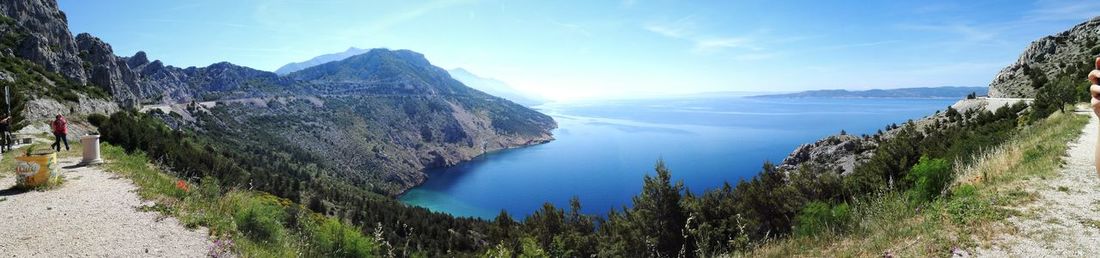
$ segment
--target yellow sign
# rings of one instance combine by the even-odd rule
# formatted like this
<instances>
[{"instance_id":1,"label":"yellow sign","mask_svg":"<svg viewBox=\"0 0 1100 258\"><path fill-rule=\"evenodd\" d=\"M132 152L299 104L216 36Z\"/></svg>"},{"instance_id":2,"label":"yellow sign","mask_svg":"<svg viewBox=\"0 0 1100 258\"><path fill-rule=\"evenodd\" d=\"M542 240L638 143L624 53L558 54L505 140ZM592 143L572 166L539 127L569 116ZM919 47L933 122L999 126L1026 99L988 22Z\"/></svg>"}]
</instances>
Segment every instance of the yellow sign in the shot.
<instances>
[{"instance_id":1,"label":"yellow sign","mask_svg":"<svg viewBox=\"0 0 1100 258\"><path fill-rule=\"evenodd\" d=\"M15 169L17 174L16 181L16 187L29 188L39 186L45 184L49 180L58 178L60 175L56 152L46 155L21 156L15 157L16 161Z\"/></svg>"}]
</instances>

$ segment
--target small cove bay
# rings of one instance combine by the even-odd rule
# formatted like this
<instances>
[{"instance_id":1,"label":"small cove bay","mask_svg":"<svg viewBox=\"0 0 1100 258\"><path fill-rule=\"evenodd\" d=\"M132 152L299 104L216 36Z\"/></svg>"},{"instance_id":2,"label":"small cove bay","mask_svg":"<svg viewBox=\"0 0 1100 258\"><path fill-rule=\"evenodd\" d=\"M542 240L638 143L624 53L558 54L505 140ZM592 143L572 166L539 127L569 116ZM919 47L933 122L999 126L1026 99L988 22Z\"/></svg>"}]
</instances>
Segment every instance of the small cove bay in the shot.
<instances>
[{"instance_id":1,"label":"small cove bay","mask_svg":"<svg viewBox=\"0 0 1100 258\"><path fill-rule=\"evenodd\" d=\"M402 202L456 215L492 219L503 209L515 218L521 218L541 208L545 201L568 210L570 199L575 196L580 199L583 213L598 215L630 205L632 197L640 191L644 175L654 175L653 168L658 159L663 159L672 173L673 180L682 180L687 189L695 193L752 177L760 171L765 161L778 163L800 144L809 143L842 130L854 135L871 134L887 125L927 116L954 103L955 99L858 98L775 98L699 97L544 104L536 109L555 118L560 127L553 131L555 140L545 144L494 152L454 166L428 170L429 180L399 197Z\"/></svg>"}]
</instances>

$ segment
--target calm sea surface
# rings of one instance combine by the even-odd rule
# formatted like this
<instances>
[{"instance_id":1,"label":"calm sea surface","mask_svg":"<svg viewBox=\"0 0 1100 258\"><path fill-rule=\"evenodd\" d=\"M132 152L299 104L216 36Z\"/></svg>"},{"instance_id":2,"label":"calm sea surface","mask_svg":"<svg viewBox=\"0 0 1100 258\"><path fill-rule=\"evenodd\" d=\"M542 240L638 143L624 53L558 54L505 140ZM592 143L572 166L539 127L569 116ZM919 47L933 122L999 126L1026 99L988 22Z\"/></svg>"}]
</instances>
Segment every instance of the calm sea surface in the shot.
<instances>
[{"instance_id":1,"label":"calm sea surface","mask_svg":"<svg viewBox=\"0 0 1100 258\"><path fill-rule=\"evenodd\" d=\"M461 216L475 216L492 220L502 208L519 219L538 209L545 201L567 209L570 197L578 196L586 213L603 215L610 209L630 205L631 197L640 191L644 174L653 174L653 166L658 159L664 159L675 180L682 180L689 189L696 193L755 175L766 161L780 162L795 147L844 130L851 134L870 134L890 123L899 123L929 115L955 102L951 99L760 99L723 97L709 98L603 101L599 102L547 104L536 108L554 117L560 126L554 132L556 140L546 144L486 154L474 160L451 167L432 170L426 183L409 191L400 198L403 202Z\"/></svg>"}]
</instances>

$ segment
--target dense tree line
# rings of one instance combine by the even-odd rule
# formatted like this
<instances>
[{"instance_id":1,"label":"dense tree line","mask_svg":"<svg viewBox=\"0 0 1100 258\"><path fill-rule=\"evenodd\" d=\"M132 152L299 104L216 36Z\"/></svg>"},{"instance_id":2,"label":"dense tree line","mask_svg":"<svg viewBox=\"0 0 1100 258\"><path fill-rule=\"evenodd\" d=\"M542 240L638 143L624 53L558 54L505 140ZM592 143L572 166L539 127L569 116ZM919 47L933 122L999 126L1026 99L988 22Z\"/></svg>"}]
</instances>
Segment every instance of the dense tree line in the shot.
<instances>
[{"instance_id":1,"label":"dense tree line","mask_svg":"<svg viewBox=\"0 0 1100 258\"><path fill-rule=\"evenodd\" d=\"M1031 119L1037 119L1045 117L1055 111L1064 111L1065 105L1080 102L1087 102L1090 98L1088 91L1089 83L1082 77L1095 67L1092 61L1087 60L1082 62L1056 64L1053 78L1048 80L1047 72L1037 67L1024 66L1024 72L1031 82L1031 86L1037 91L1033 105L1033 111Z\"/></svg>"}]
</instances>

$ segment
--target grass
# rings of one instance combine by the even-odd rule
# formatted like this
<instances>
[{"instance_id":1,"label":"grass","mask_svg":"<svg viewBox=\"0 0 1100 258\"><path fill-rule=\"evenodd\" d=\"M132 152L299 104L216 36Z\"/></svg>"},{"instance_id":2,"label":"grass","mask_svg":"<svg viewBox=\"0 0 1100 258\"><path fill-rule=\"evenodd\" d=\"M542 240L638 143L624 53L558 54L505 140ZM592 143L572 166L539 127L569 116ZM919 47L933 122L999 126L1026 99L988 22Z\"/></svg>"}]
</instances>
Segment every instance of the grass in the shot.
<instances>
[{"instance_id":1,"label":"grass","mask_svg":"<svg viewBox=\"0 0 1100 258\"><path fill-rule=\"evenodd\" d=\"M1095 220L1091 219L1084 219L1080 221L1080 223L1086 226L1095 228L1100 229L1100 221Z\"/></svg>"},{"instance_id":2,"label":"grass","mask_svg":"<svg viewBox=\"0 0 1100 258\"><path fill-rule=\"evenodd\" d=\"M15 164L14 155L18 151L10 151L2 153L2 158L0 158L0 178L4 178L8 176L13 176L15 173Z\"/></svg>"},{"instance_id":3,"label":"grass","mask_svg":"<svg viewBox=\"0 0 1100 258\"><path fill-rule=\"evenodd\" d=\"M843 233L827 233L814 236L794 236L765 243L750 252L738 255L776 257L799 256L822 257L883 256L886 252L898 257L948 256L953 248L960 247L969 250L975 247L988 247L990 241L995 235L1015 233L1016 229L1003 220L1010 216L1029 216L1025 213L1011 208L1036 200L1035 193L1023 190L1031 178L1054 178L1064 163L1062 159L1070 141L1077 138L1088 120L1088 116L1056 113L1046 119L1022 129L1008 141L997 148L980 153L972 164L954 166L953 171L957 176L946 195L923 205L912 205L904 194L891 192L853 201L852 229ZM1081 223L1090 226L1098 226L1097 222L1089 220Z\"/></svg>"},{"instance_id":4,"label":"grass","mask_svg":"<svg viewBox=\"0 0 1100 258\"><path fill-rule=\"evenodd\" d=\"M210 256L236 255L246 257L361 257L375 255L384 252L380 241L362 234L359 228L313 212L291 201L260 192L238 189L223 189L215 179L207 178L196 181L182 181L160 167L150 163L150 159L142 152L126 153L122 148L103 143L102 153L107 161L105 166L107 170L130 179L138 186L138 194L143 198L153 201L153 205L142 207L142 210L159 212L166 216L176 217L187 227L207 227L215 244L210 247Z\"/></svg>"}]
</instances>

